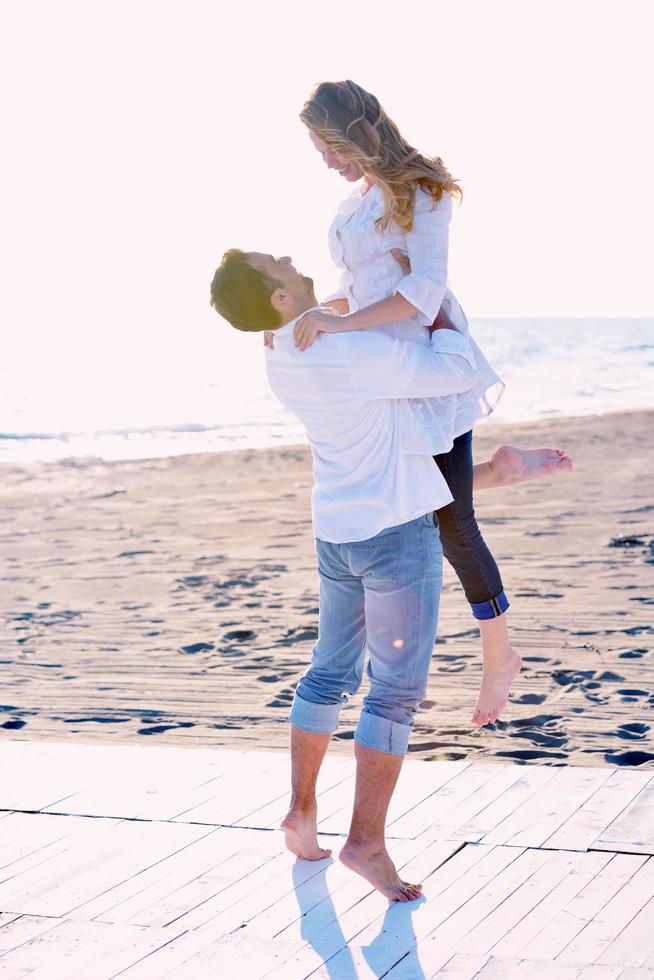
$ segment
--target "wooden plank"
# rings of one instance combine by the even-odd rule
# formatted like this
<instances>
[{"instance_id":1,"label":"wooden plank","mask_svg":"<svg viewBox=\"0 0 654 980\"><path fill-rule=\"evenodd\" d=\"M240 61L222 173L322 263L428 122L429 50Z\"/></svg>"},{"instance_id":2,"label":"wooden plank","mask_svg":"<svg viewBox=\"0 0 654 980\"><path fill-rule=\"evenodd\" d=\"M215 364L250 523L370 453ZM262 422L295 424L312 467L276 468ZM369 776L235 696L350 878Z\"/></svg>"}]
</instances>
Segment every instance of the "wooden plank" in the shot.
<instances>
[{"instance_id":1,"label":"wooden plank","mask_svg":"<svg viewBox=\"0 0 654 980\"><path fill-rule=\"evenodd\" d=\"M587 850L621 814L625 809L654 777L654 773L635 770L621 769L614 770L604 784L544 842L544 846L551 848L562 848L580 850Z\"/></svg>"},{"instance_id":2,"label":"wooden plank","mask_svg":"<svg viewBox=\"0 0 654 980\"><path fill-rule=\"evenodd\" d=\"M195 928L210 922L216 939L235 928L239 928L261 911L271 906L281 896L292 895L294 889L303 881L318 873L330 859L322 861L299 861L285 847L283 835L275 832L269 832L264 836L277 839L267 841L252 847L249 856L254 858L251 868L244 873L246 852L242 852L231 862L226 862L218 868L219 876L199 882L204 893L200 902L188 911L188 904L182 912L180 908L175 910L174 923L189 928ZM157 921L161 921L159 907L156 908ZM167 906L166 915L171 913Z\"/></svg>"},{"instance_id":3,"label":"wooden plank","mask_svg":"<svg viewBox=\"0 0 654 980\"><path fill-rule=\"evenodd\" d=\"M412 874L423 878L425 899L418 903L394 903L390 906L379 893L373 891L342 914L337 910L336 928L325 930L323 917L313 922L311 912L302 923L306 943L297 954L270 974L269 980L282 980L291 976L307 976L327 962L335 974L341 969L364 969L365 957L363 947L374 942L383 924L384 946L376 951L375 965L381 974L392 966L410 947L406 943L407 939L414 943L432 930L440 915L443 920L496 877L499 872L514 862L521 852L513 848L487 848L483 846L471 846L465 848L431 874L423 877L424 859L419 852L411 862L401 868L401 875L410 881ZM415 927L415 935L408 937L406 916L409 906L420 908ZM405 942L405 949L398 951L398 945ZM287 929L278 938L284 938L289 934ZM405 842L417 845L418 841Z\"/></svg>"},{"instance_id":4,"label":"wooden plank","mask_svg":"<svg viewBox=\"0 0 654 980\"><path fill-rule=\"evenodd\" d=\"M654 859L649 858L624 885L617 894L598 911L593 918L574 938L557 957L561 962L578 963L604 962L604 955L610 945L651 900L654 895ZM622 962L626 965L640 966L646 957L640 958L640 950L629 950L620 945L621 954L627 958L621 961L611 960L607 962ZM650 919L650 930L654 932L654 919Z\"/></svg>"},{"instance_id":5,"label":"wooden plank","mask_svg":"<svg viewBox=\"0 0 654 980\"><path fill-rule=\"evenodd\" d=\"M442 835L450 839L465 838L465 834L461 834L462 828L467 826L484 810L498 800L522 778L523 772L522 767L517 765L493 766L494 772L493 777L478 788L475 792L470 794L436 820L424 833L430 836Z\"/></svg>"},{"instance_id":6,"label":"wooden plank","mask_svg":"<svg viewBox=\"0 0 654 980\"><path fill-rule=\"evenodd\" d=\"M109 831L117 825L118 821L101 818L91 821L78 817L66 817L47 815L17 814L17 818L29 823L36 822L49 822L50 826L51 838L49 842L41 837L36 850L30 851L29 847L12 863L5 868L0 885L0 907L8 908L7 898L18 886L23 887L46 876L55 863L60 860L62 855L76 848L85 846L88 842Z\"/></svg>"},{"instance_id":7,"label":"wooden plank","mask_svg":"<svg viewBox=\"0 0 654 980\"><path fill-rule=\"evenodd\" d=\"M439 978L446 977L452 980L470 980L483 974L483 970L488 964L491 959L488 954L471 954L459 953L450 958L437 972L434 976ZM499 980L497 973L486 971L486 980ZM524 974L518 970L509 974L514 980L519 980ZM392 977L399 975L399 971L395 970L390 973Z\"/></svg>"},{"instance_id":8,"label":"wooden plank","mask_svg":"<svg viewBox=\"0 0 654 980\"><path fill-rule=\"evenodd\" d=\"M166 754L141 749L141 756L136 756L126 768L122 754L106 760L102 781L96 780L83 791L78 792L56 805L44 808L47 812L62 811L93 816L138 817L156 803L162 795L174 796L175 784L178 776L192 768L192 754L186 751L181 755L175 753L169 761ZM253 753L251 757L244 754L238 763L239 768L246 777L249 772L254 776L264 769L273 765L277 757L272 753ZM215 765L203 767L210 778L216 774L223 779L235 779L231 761L224 767L217 758ZM197 774L198 782L203 781L202 774Z\"/></svg>"},{"instance_id":9,"label":"wooden plank","mask_svg":"<svg viewBox=\"0 0 654 980\"><path fill-rule=\"evenodd\" d=\"M254 841L207 872L159 897L150 905L133 913L129 921L134 924L167 926L181 921L186 928L196 928L230 904L230 894L236 901L259 888L264 888L295 859L286 849L282 839L278 838L274 847L270 841Z\"/></svg>"},{"instance_id":10,"label":"wooden plank","mask_svg":"<svg viewBox=\"0 0 654 980\"><path fill-rule=\"evenodd\" d=\"M607 853L594 852L582 854L570 873L543 898L536 906L532 908L502 937L498 937L492 948L493 956L509 959L521 956L523 950L527 944L549 926L562 909L585 888L589 886L595 877L602 871L613 857Z\"/></svg>"},{"instance_id":11,"label":"wooden plank","mask_svg":"<svg viewBox=\"0 0 654 980\"><path fill-rule=\"evenodd\" d=\"M250 909L254 915L258 909L274 902L282 893L290 897L293 887L293 878L287 873L280 873L281 861L277 861L271 875L271 861L229 884L200 910L193 928L189 928L192 922L181 917L174 924L175 929L189 929L177 939L129 969L124 976L130 980L150 980L154 977L162 977L170 971L179 977L196 975L177 972L183 964L202 951L220 941L241 922ZM300 884L308 877L319 872L325 862L298 862L295 880ZM282 858L293 863L295 858L286 851ZM241 978L244 971L241 964Z\"/></svg>"},{"instance_id":12,"label":"wooden plank","mask_svg":"<svg viewBox=\"0 0 654 980\"><path fill-rule=\"evenodd\" d=\"M10 922L5 923L0 931L0 959L17 948L55 926L58 920L48 917L37 917L10 913L13 917Z\"/></svg>"},{"instance_id":13,"label":"wooden plank","mask_svg":"<svg viewBox=\"0 0 654 980\"><path fill-rule=\"evenodd\" d=\"M519 766L520 774L518 780L510 786L506 792L482 809L467 823L459 827L454 836L469 842L480 842L501 823L542 790L554 777L557 769L546 766Z\"/></svg>"},{"instance_id":14,"label":"wooden plank","mask_svg":"<svg viewBox=\"0 0 654 980\"><path fill-rule=\"evenodd\" d=\"M294 901L281 900L249 921L247 929L249 935L272 940L283 934L284 942L288 944L293 937L302 939L299 948L304 944L308 921L312 923L313 931L338 925L334 902L339 903L339 915L371 893L370 886L359 876L336 861L319 874L295 888L293 895ZM456 842L438 841L427 847L423 843L408 850L396 850L395 843L391 848L397 860L414 855L409 864L403 861L403 876L413 870L420 878L427 878L439 867L451 858L459 846Z\"/></svg>"},{"instance_id":15,"label":"wooden plank","mask_svg":"<svg viewBox=\"0 0 654 980\"><path fill-rule=\"evenodd\" d=\"M80 957L74 972L68 972L71 963L66 963L66 968L61 975L62 980L111 980L128 968L176 939L181 934L176 930L129 926L113 927L113 931L103 936L103 947L98 945L90 959ZM29 975L31 980L55 980L50 973L40 971ZM122 931L116 932L117 927Z\"/></svg>"},{"instance_id":16,"label":"wooden plank","mask_svg":"<svg viewBox=\"0 0 654 980\"><path fill-rule=\"evenodd\" d=\"M419 960L425 976L431 976L446 963L458 949L464 937L467 950L470 932L504 902L519 887L551 858L550 853L533 850L520 851L511 847L496 847L491 852L484 874L480 874L482 862L452 890L449 896L441 895L437 903L427 903L416 918L415 939L419 944ZM380 976L399 962L398 948L406 944L406 926L400 917L397 927L391 923L397 914L391 909L385 917L383 935L376 943L375 967ZM375 941L374 930L370 927L356 936L356 949L361 951ZM350 952L358 969L361 956L350 942ZM411 950L412 946L401 950L401 954ZM338 955L343 959L348 955L344 952ZM336 966L338 958L328 964Z\"/></svg>"},{"instance_id":17,"label":"wooden plank","mask_svg":"<svg viewBox=\"0 0 654 980\"><path fill-rule=\"evenodd\" d=\"M206 836L169 855L89 902L77 908L75 912L76 917L94 918L110 922L137 922L152 909L182 888L188 887L198 878L203 878L216 873L222 863L240 852L248 844L247 831L218 828Z\"/></svg>"},{"instance_id":18,"label":"wooden plank","mask_svg":"<svg viewBox=\"0 0 654 980\"><path fill-rule=\"evenodd\" d=\"M0 913L0 929L4 926L9 924L17 919L19 915L15 913Z\"/></svg>"},{"instance_id":19,"label":"wooden plank","mask_svg":"<svg viewBox=\"0 0 654 980\"><path fill-rule=\"evenodd\" d=\"M31 811L37 811L81 789L90 780L97 777L97 769L94 773L89 752L79 752L79 762L70 768L56 764L59 754L57 750L47 743L40 743L22 758L14 758L2 771L0 782L0 803L4 809Z\"/></svg>"},{"instance_id":20,"label":"wooden plank","mask_svg":"<svg viewBox=\"0 0 654 980\"><path fill-rule=\"evenodd\" d=\"M184 977L195 980L256 980L269 972L280 958L292 955L292 949L277 941L273 943L252 937L244 937L241 930L236 933L210 944L162 976L160 980L179 980Z\"/></svg>"},{"instance_id":21,"label":"wooden plank","mask_svg":"<svg viewBox=\"0 0 654 980\"><path fill-rule=\"evenodd\" d=\"M82 818L55 818L43 819L37 814L12 812L10 819L3 821L0 837L0 883L15 873L18 864L33 855L42 852L44 848L51 847L68 838L76 831L75 822Z\"/></svg>"},{"instance_id":22,"label":"wooden plank","mask_svg":"<svg viewBox=\"0 0 654 980\"><path fill-rule=\"evenodd\" d=\"M654 898L653 896L611 942L601 954L598 961L602 963L630 966L644 966L650 958L654 956Z\"/></svg>"},{"instance_id":23,"label":"wooden plank","mask_svg":"<svg viewBox=\"0 0 654 980\"><path fill-rule=\"evenodd\" d=\"M561 955L578 934L590 923L646 862L647 858L636 855L619 855L613 855L606 866L545 925L538 934L521 949L521 956L527 959L542 960L553 960Z\"/></svg>"},{"instance_id":24,"label":"wooden plank","mask_svg":"<svg viewBox=\"0 0 654 980\"><path fill-rule=\"evenodd\" d=\"M206 828L184 825L116 822L114 826L90 835L81 841L76 839L70 847L42 865L12 879L0 887L0 906L28 914L62 916L124 880L161 858L206 833Z\"/></svg>"},{"instance_id":25,"label":"wooden plank","mask_svg":"<svg viewBox=\"0 0 654 980\"><path fill-rule=\"evenodd\" d=\"M584 767L557 768L552 779L548 781L546 790L533 796L482 838L485 843L507 844L511 846L538 847L571 817L611 775L613 770L595 769Z\"/></svg>"},{"instance_id":26,"label":"wooden plank","mask_svg":"<svg viewBox=\"0 0 654 980\"><path fill-rule=\"evenodd\" d=\"M568 980L612 980L620 976L620 969L597 965L583 966L571 966L549 961L523 960L491 956L478 956L458 952L448 963L435 974L434 978L448 977L453 980L494 980ZM390 975L394 980L399 980L400 972L393 971Z\"/></svg>"},{"instance_id":27,"label":"wooden plank","mask_svg":"<svg viewBox=\"0 0 654 980\"><path fill-rule=\"evenodd\" d=\"M575 873L582 859L582 855L574 852L538 852L546 857L545 862L522 881L518 885L499 906L493 909L473 928L466 934L465 942L467 951L483 953L490 952L498 942L548 897L551 892L567 878Z\"/></svg>"},{"instance_id":28,"label":"wooden plank","mask_svg":"<svg viewBox=\"0 0 654 980\"><path fill-rule=\"evenodd\" d=\"M13 951L10 957L0 957L0 978L8 980L27 974L31 980L63 980L70 977L98 980L111 975L97 973L94 965L99 959L111 963L111 959L133 961L138 955L139 948L149 950L157 943L161 945L175 937L160 930L142 930L132 927L69 920L55 921L51 928L25 943Z\"/></svg>"},{"instance_id":29,"label":"wooden plank","mask_svg":"<svg viewBox=\"0 0 654 980\"><path fill-rule=\"evenodd\" d=\"M158 787L156 792L149 794L147 804L136 815L139 819L160 820L172 820L181 813L205 801L215 794L219 781L233 773L235 763L233 758L226 758L224 752L215 759L193 767L176 776L174 780ZM231 752L231 756L245 757L245 753Z\"/></svg>"},{"instance_id":30,"label":"wooden plank","mask_svg":"<svg viewBox=\"0 0 654 980\"><path fill-rule=\"evenodd\" d=\"M172 818L178 821L231 825L235 824L254 811L259 810L271 802L284 798L290 785L290 760L284 757L273 765L250 768L244 764L242 771L227 776L205 787L205 799L182 810Z\"/></svg>"},{"instance_id":31,"label":"wooden plank","mask_svg":"<svg viewBox=\"0 0 654 980\"><path fill-rule=\"evenodd\" d=\"M487 783L495 778L496 770L494 766L485 764L472 764L461 770L451 779L443 783L435 792L393 823L388 830L395 836L412 838L424 833L433 839L432 830L433 825L442 821L457 805L473 796Z\"/></svg>"},{"instance_id":32,"label":"wooden plank","mask_svg":"<svg viewBox=\"0 0 654 980\"><path fill-rule=\"evenodd\" d=\"M654 811L654 776L632 802L599 836L592 844L593 849L654 855L654 821L651 816Z\"/></svg>"},{"instance_id":33,"label":"wooden plank","mask_svg":"<svg viewBox=\"0 0 654 980\"><path fill-rule=\"evenodd\" d=\"M278 965L271 974L271 979L300 975L305 976L321 963L347 945L347 941L371 921L382 918L389 903L358 875L344 881L339 874L333 885L329 875L333 869L328 867L320 884L324 890L317 903L310 901L311 907L304 908L302 888L295 888L295 895L298 905L292 922L275 935L273 945L283 942L285 951L293 945L293 957L277 956ZM418 876L426 878L430 870L438 868L454 846L439 841L425 848L424 842L398 841L393 843L392 854L401 874L408 876L411 871L411 861L420 858ZM265 934L265 924L258 915L247 926L256 935ZM479 859L480 855L470 855L466 861L461 861L451 875L458 877L469 864Z\"/></svg>"}]
</instances>

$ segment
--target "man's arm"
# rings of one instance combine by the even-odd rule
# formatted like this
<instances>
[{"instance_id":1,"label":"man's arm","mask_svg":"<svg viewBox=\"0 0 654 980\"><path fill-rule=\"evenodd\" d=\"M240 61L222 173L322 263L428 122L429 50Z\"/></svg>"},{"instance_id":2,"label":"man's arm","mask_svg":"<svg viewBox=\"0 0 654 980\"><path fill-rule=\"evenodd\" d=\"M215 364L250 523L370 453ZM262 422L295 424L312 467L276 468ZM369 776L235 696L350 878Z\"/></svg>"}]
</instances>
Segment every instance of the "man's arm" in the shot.
<instances>
[{"instance_id":1,"label":"man's arm","mask_svg":"<svg viewBox=\"0 0 654 980\"><path fill-rule=\"evenodd\" d=\"M435 397L467 391L475 384L477 377L474 355L466 338L457 331L447 328L433 329L430 344L426 345L395 340L381 333L348 333L348 356L351 378L358 393L365 399L391 399Z\"/></svg>"}]
</instances>

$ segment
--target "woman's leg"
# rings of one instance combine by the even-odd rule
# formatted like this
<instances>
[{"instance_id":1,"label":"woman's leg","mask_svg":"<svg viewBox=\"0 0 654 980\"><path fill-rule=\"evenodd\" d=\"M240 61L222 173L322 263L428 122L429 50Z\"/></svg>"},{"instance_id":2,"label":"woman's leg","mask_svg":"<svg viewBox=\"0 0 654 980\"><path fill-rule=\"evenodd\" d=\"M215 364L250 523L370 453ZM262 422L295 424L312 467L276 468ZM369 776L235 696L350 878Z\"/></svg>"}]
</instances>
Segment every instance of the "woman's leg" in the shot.
<instances>
[{"instance_id":1,"label":"woman's leg","mask_svg":"<svg viewBox=\"0 0 654 980\"><path fill-rule=\"evenodd\" d=\"M572 469L573 463L569 456L562 450L545 448L541 449L526 449L505 445L497 449L490 460L475 464L473 468L473 488L474 492L484 489L512 485L533 479L565 472Z\"/></svg>"},{"instance_id":2,"label":"woman's leg","mask_svg":"<svg viewBox=\"0 0 654 980\"><path fill-rule=\"evenodd\" d=\"M439 510L438 516L443 552L458 576L481 632L483 653L483 674L477 705L471 721L479 726L495 722L506 705L511 685L521 666L521 660L510 644L506 616L509 603L504 591L499 569L479 530L475 517L472 495L474 474L472 456L472 431L455 439L451 452L434 457L454 497L453 503Z\"/></svg>"}]
</instances>

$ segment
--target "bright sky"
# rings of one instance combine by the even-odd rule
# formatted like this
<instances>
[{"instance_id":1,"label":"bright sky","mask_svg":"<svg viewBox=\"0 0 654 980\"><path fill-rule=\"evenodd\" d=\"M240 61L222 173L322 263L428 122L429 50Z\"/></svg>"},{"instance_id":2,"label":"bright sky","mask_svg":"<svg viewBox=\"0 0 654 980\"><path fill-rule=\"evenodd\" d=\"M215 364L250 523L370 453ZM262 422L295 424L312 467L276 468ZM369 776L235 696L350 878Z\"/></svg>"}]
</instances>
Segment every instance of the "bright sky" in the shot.
<instances>
[{"instance_id":1,"label":"bright sky","mask_svg":"<svg viewBox=\"0 0 654 980\"><path fill-rule=\"evenodd\" d=\"M225 248L235 246L292 255L301 271L315 277L319 295L333 285L325 237L334 208L350 187L322 164L297 116L314 82L350 77L375 93L410 141L424 152L440 154L466 190L463 206L455 209L451 245L451 282L469 316L653 316L651 231L654 212L652 129L652 4L645 0L418 0L410 5L369 0L325 0L324 4L277 2L222 3L197 0L5 0L0 17L0 75L5 96L2 118L2 247L3 286L0 313L11 353L27 352L53 368L70 359L89 370L124 364L127 350L135 364L179 354L180 359L221 326L207 304L209 279Z\"/></svg>"}]
</instances>

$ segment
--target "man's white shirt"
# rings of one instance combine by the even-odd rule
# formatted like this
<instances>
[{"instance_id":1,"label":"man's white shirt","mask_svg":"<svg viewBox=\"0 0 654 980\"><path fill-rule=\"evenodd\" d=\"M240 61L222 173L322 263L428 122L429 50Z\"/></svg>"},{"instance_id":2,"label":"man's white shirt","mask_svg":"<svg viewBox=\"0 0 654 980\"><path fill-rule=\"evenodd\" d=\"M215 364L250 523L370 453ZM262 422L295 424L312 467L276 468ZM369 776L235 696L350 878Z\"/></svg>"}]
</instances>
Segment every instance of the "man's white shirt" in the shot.
<instances>
[{"instance_id":1,"label":"man's white shirt","mask_svg":"<svg viewBox=\"0 0 654 980\"><path fill-rule=\"evenodd\" d=\"M301 352L294 345L293 332L296 319L274 331L274 347L265 349L269 385L282 404L304 425L312 449L314 482L312 506L315 537L333 543L367 540L386 528L402 524L448 504L454 499L432 457L405 451L402 420L408 398L426 398L468 391L477 381L475 358L466 336L447 328L433 332L429 346L397 340L375 331L320 334L308 350Z\"/></svg>"}]
</instances>

